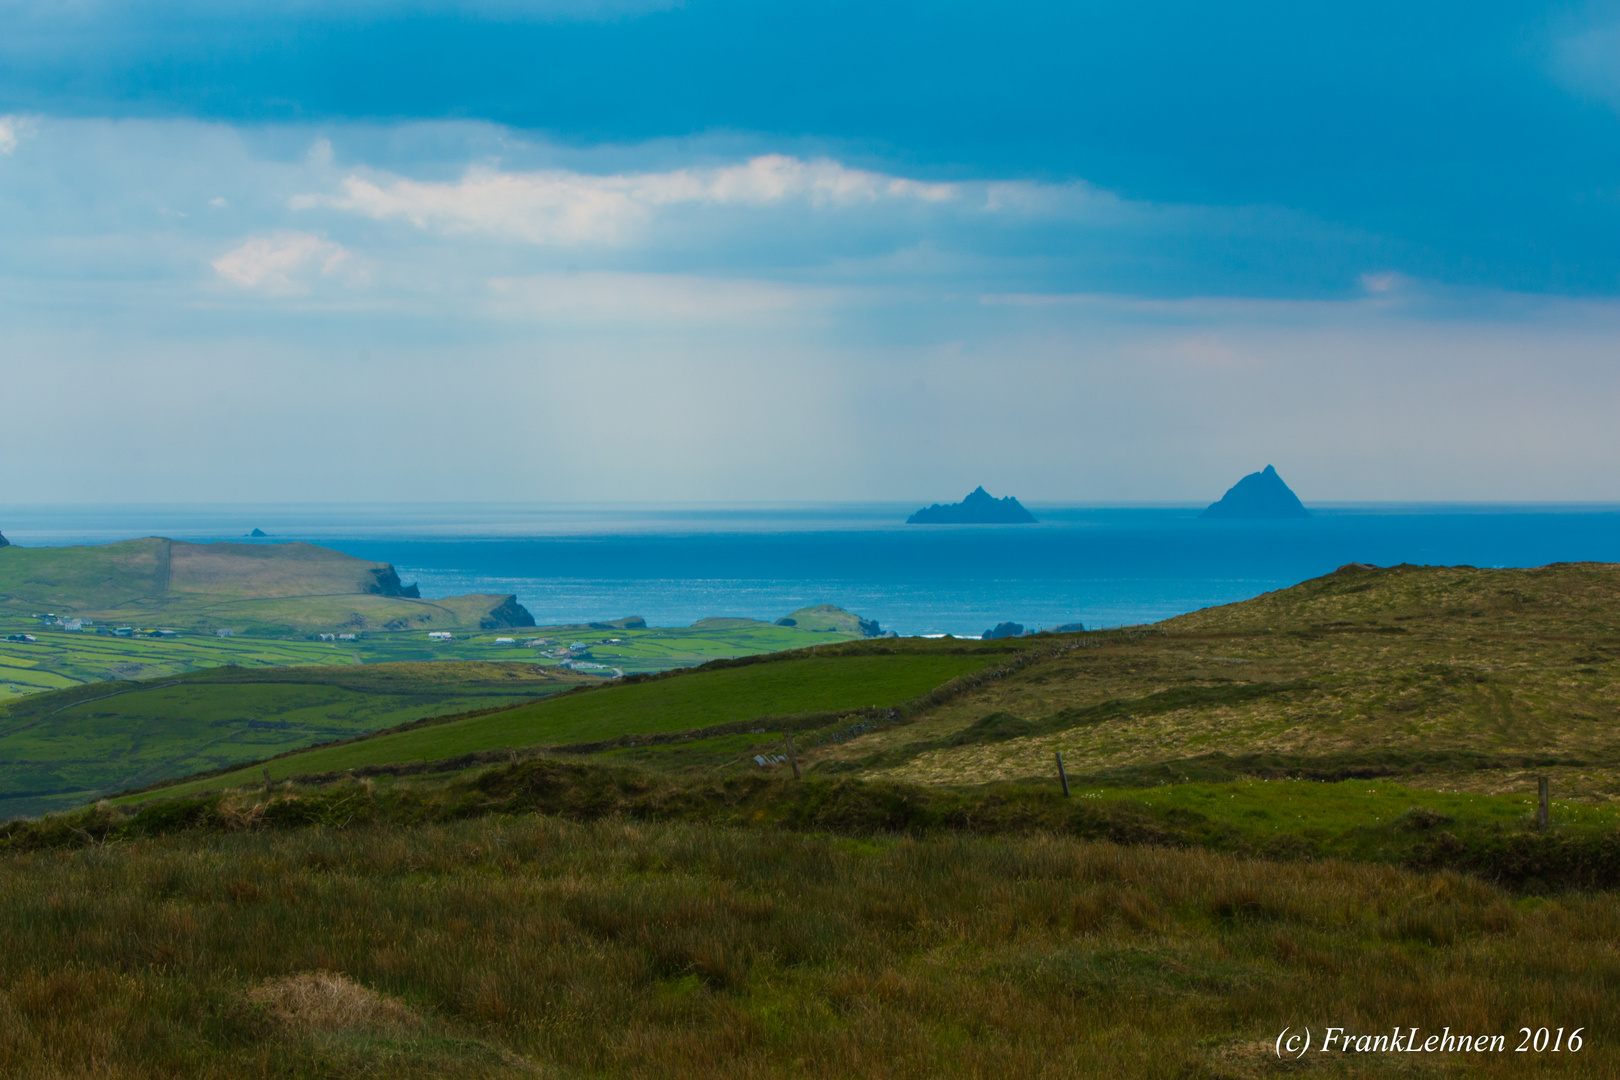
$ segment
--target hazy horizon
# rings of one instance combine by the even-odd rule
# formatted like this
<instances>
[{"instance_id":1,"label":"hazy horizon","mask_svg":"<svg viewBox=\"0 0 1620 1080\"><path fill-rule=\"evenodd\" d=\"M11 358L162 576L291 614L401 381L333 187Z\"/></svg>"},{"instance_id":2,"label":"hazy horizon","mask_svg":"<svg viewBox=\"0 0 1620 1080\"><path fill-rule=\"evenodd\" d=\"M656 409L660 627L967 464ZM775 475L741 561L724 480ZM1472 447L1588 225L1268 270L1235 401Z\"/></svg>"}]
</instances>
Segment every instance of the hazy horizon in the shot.
<instances>
[{"instance_id":1,"label":"hazy horizon","mask_svg":"<svg viewBox=\"0 0 1620 1080\"><path fill-rule=\"evenodd\" d=\"M0 4L0 369L12 421L0 429L0 501L792 501L959 499L962 486L1074 504L1208 503L1244 474L1271 462L1306 502L1578 502L1620 499L1612 421L1620 396L1620 200L1620 19L1605 5L1209 9L1199 5L945 5L921 22L909 6L725 0L444 4L29 3Z\"/></svg>"}]
</instances>

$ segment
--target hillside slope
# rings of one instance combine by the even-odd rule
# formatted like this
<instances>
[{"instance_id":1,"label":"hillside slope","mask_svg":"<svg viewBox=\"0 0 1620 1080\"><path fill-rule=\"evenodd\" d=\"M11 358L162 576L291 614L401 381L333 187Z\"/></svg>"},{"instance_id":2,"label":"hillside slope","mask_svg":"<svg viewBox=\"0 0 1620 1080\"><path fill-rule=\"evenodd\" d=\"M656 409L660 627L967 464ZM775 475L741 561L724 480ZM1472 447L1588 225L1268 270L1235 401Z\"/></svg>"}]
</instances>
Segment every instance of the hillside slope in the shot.
<instances>
[{"instance_id":1,"label":"hillside slope","mask_svg":"<svg viewBox=\"0 0 1620 1080\"><path fill-rule=\"evenodd\" d=\"M951 703L915 724L852 741L820 754L827 764L868 775L927 782L966 783L1050 776L1057 750L1077 777L1103 784L1149 784L1199 778L1405 776L1426 786L1488 791L1525 790L1541 772L1553 775L1562 795L1620 796L1613 778L1620 751L1620 565L1564 564L1534 569L1354 566L1248 601L1193 613L1038 664Z\"/></svg>"},{"instance_id":2,"label":"hillside slope","mask_svg":"<svg viewBox=\"0 0 1620 1080\"><path fill-rule=\"evenodd\" d=\"M148 682L104 682L30 696L0 709L0 820L83 804L108 793L172 777L269 756L426 717L510 706L593 681L591 677L528 663L432 662L304 667L221 667Z\"/></svg>"},{"instance_id":3,"label":"hillside slope","mask_svg":"<svg viewBox=\"0 0 1620 1080\"><path fill-rule=\"evenodd\" d=\"M308 543L245 544L229 543L197 544L153 537L104 545L48 548L0 548L0 611L16 614L57 613L108 622L150 623L173 628L228 628L246 633L280 634L341 629L383 630L487 628L533 625L533 620L511 595L475 595L428 601L418 597L414 586L404 587L393 567Z\"/></svg>"}]
</instances>

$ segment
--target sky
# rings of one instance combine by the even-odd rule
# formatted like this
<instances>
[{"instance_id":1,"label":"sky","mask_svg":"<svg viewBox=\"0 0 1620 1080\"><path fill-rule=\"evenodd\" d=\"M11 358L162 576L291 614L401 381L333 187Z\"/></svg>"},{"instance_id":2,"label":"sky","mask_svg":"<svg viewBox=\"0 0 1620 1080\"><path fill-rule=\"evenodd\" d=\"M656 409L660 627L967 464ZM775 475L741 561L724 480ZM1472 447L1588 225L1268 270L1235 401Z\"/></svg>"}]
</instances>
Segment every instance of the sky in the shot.
<instances>
[{"instance_id":1,"label":"sky","mask_svg":"<svg viewBox=\"0 0 1620 1080\"><path fill-rule=\"evenodd\" d=\"M284 501L947 501L979 486L1035 503L1210 502L1243 474L1273 464L1305 501L1620 501L1620 5L1497 3L920 3L705 0L323 0L0 0L0 503Z\"/></svg>"}]
</instances>

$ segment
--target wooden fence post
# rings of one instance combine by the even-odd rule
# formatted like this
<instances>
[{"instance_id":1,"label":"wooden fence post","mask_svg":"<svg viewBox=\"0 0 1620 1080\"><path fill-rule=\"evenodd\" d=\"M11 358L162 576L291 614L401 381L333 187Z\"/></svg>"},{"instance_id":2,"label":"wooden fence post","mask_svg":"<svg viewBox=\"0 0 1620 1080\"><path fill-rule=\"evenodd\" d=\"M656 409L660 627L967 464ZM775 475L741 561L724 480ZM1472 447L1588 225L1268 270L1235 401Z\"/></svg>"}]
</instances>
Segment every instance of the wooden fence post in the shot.
<instances>
[{"instance_id":1,"label":"wooden fence post","mask_svg":"<svg viewBox=\"0 0 1620 1080\"><path fill-rule=\"evenodd\" d=\"M267 794L271 791L272 785L272 781L269 769L267 767L263 769L264 789Z\"/></svg>"},{"instance_id":2,"label":"wooden fence post","mask_svg":"<svg viewBox=\"0 0 1620 1080\"><path fill-rule=\"evenodd\" d=\"M1065 798L1070 797L1070 789L1065 769L1061 751L1055 751L1056 763Z\"/></svg>"},{"instance_id":3,"label":"wooden fence post","mask_svg":"<svg viewBox=\"0 0 1620 1080\"><path fill-rule=\"evenodd\" d=\"M796 750L791 735L786 737L786 746L790 765L794 776L796 780L800 779L800 771L796 756Z\"/></svg>"},{"instance_id":4,"label":"wooden fence post","mask_svg":"<svg viewBox=\"0 0 1620 1080\"><path fill-rule=\"evenodd\" d=\"M1538 805L1536 819L1537 829L1545 830L1550 827L1550 779L1546 776L1541 776L1538 781Z\"/></svg>"}]
</instances>

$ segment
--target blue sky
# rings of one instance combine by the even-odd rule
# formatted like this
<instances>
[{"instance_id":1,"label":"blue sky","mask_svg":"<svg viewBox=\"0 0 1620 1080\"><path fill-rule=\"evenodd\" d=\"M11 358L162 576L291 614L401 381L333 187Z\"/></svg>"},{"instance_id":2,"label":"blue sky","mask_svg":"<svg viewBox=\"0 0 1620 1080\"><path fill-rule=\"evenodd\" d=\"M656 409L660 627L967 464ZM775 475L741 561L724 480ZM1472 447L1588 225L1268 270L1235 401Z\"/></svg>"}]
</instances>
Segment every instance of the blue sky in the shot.
<instances>
[{"instance_id":1,"label":"blue sky","mask_svg":"<svg viewBox=\"0 0 1620 1080\"><path fill-rule=\"evenodd\" d=\"M289 499L941 499L981 484L1037 501L1203 501L1271 461L1307 500L1618 498L1612 418L1620 401L1620 6L1364 3L1329 12L1302 5L640 2L35 3L0 0L0 395L0 501Z\"/></svg>"}]
</instances>

